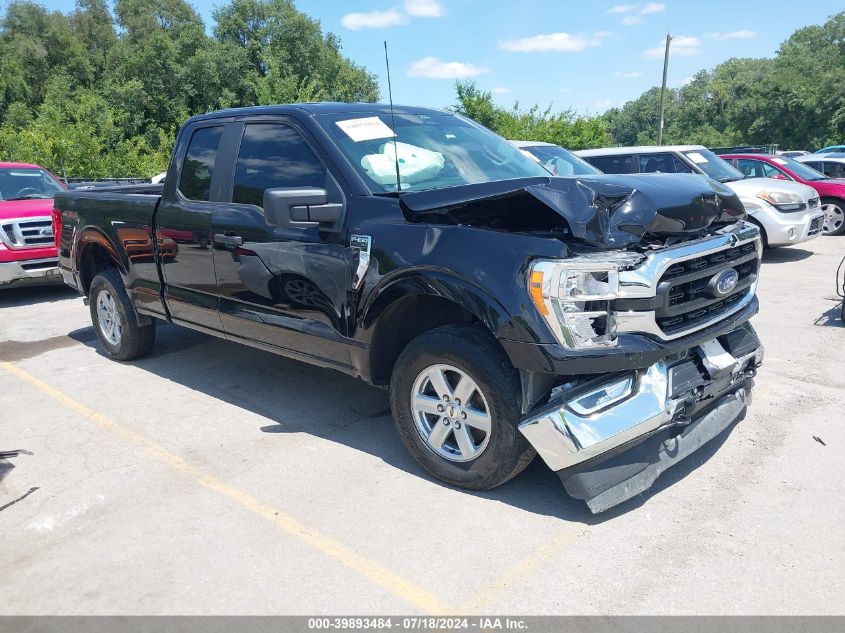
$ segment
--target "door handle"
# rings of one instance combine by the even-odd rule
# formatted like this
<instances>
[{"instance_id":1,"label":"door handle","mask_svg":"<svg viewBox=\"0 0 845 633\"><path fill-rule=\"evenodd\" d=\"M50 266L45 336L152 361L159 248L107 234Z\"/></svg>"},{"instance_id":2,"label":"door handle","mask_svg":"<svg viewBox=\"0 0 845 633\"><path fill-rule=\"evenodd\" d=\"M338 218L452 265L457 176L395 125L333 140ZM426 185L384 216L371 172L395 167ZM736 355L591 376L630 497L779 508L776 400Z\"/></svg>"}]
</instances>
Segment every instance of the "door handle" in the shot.
<instances>
[{"instance_id":1,"label":"door handle","mask_svg":"<svg viewBox=\"0 0 845 633\"><path fill-rule=\"evenodd\" d=\"M214 234L214 241L221 244L232 246L239 246L243 244L243 240L240 236L225 234Z\"/></svg>"}]
</instances>

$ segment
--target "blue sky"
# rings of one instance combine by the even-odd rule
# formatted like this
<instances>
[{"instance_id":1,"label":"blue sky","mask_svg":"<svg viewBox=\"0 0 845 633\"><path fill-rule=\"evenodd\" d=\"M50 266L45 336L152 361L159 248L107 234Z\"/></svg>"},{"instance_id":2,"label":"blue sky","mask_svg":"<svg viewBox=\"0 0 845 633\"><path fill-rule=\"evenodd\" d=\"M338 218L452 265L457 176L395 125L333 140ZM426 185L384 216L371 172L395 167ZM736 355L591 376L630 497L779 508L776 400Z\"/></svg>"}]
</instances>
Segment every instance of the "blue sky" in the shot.
<instances>
[{"instance_id":1,"label":"blue sky","mask_svg":"<svg viewBox=\"0 0 845 633\"><path fill-rule=\"evenodd\" d=\"M701 68L710 68L731 57L772 57L781 42L800 26L823 23L829 16L845 8L840 0L741 2L720 0L648 2L569 0L298 0L295 5L341 37L344 55L379 75L384 101L387 97L382 41L388 40L395 103L442 107L453 103L455 78L473 78L481 88L493 91L497 101L506 106L517 100L524 106L553 103L556 109L570 107L580 112L598 112L632 99L661 80L663 39L668 29L674 37L669 66L669 84L676 88ZM213 10L220 0L192 0L209 26ZM73 0L54 0L46 6L65 11L73 8Z\"/></svg>"}]
</instances>

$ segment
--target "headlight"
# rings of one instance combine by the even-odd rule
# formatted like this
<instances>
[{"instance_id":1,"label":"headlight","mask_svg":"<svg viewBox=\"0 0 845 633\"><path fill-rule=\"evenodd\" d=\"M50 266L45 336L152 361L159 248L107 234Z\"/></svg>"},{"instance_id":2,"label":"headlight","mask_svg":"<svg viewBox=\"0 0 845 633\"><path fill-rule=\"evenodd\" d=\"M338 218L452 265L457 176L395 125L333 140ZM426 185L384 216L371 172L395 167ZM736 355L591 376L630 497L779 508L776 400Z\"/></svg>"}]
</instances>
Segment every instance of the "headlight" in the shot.
<instances>
[{"instance_id":1,"label":"headlight","mask_svg":"<svg viewBox=\"0 0 845 633\"><path fill-rule=\"evenodd\" d=\"M772 191L765 190L758 193L757 197L776 207L780 210L785 212L801 210L805 208L805 201L798 195L792 192Z\"/></svg>"},{"instance_id":2,"label":"headlight","mask_svg":"<svg viewBox=\"0 0 845 633\"><path fill-rule=\"evenodd\" d=\"M642 260L642 256L632 253L602 253L603 258L610 256L616 261L603 261L589 257L580 257L567 260L544 260L533 262L529 272L528 289L533 302L560 343L572 349L584 349L617 346L616 328L609 304L618 295L620 265L633 265Z\"/></svg>"}]
</instances>

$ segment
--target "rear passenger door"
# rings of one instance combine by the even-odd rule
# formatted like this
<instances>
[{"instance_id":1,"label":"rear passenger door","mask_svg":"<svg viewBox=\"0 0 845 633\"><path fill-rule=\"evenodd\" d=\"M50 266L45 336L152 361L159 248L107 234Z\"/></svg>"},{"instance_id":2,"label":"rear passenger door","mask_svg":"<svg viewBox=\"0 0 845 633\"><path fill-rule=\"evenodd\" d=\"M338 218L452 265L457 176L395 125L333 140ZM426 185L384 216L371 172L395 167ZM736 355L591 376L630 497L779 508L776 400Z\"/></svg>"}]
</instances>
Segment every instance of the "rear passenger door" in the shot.
<instances>
[{"instance_id":1,"label":"rear passenger door","mask_svg":"<svg viewBox=\"0 0 845 633\"><path fill-rule=\"evenodd\" d=\"M353 248L344 245L343 226L344 195L339 174L333 173L314 139L294 119L283 118L238 121L236 135L238 139L226 168L229 178L224 203L215 208L212 218L212 238L217 288L220 298L220 315L224 329L230 337L326 360L328 364L349 366L350 362L346 340L348 299L352 286ZM326 190L325 208L332 207L338 213L336 221L279 223L264 207L269 204L267 190Z\"/></svg>"},{"instance_id":2,"label":"rear passenger door","mask_svg":"<svg viewBox=\"0 0 845 633\"><path fill-rule=\"evenodd\" d=\"M168 309L174 319L198 328L218 331L222 329L217 310L218 298L210 241L211 216L219 199L222 176L219 172L219 150L224 133L224 123L212 120L198 123L186 128L180 137L175 153L178 173L166 179L162 200L156 215L156 250L165 285L164 294Z\"/></svg>"}]
</instances>

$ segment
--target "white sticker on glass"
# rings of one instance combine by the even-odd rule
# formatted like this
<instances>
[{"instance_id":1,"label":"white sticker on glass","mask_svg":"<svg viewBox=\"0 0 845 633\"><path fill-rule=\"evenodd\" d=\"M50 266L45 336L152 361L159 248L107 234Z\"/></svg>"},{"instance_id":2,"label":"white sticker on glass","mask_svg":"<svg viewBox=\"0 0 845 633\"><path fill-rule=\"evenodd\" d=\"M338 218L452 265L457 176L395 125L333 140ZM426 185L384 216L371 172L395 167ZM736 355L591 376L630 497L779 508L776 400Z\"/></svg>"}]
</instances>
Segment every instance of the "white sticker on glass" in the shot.
<instances>
[{"instance_id":1,"label":"white sticker on glass","mask_svg":"<svg viewBox=\"0 0 845 633\"><path fill-rule=\"evenodd\" d=\"M394 132L377 116L370 117L337 121L336 125L342 130L355 142L394 137Z\"/></svg>"},{"instance_id":2,"label":"white sticker on glass","mask_svg":"<svg viewBox=\"0 0 845 633\"><path fill-rule=\"evenodd\" d=\"M686 154L688 158L697 164L701 164L709 162L707 158L698 152L690 152Z\"/></svg>"}]
</instances>

